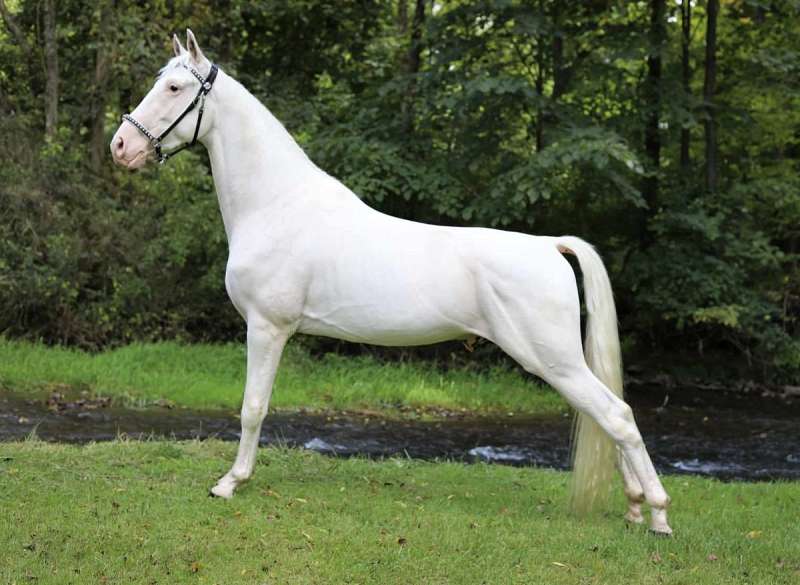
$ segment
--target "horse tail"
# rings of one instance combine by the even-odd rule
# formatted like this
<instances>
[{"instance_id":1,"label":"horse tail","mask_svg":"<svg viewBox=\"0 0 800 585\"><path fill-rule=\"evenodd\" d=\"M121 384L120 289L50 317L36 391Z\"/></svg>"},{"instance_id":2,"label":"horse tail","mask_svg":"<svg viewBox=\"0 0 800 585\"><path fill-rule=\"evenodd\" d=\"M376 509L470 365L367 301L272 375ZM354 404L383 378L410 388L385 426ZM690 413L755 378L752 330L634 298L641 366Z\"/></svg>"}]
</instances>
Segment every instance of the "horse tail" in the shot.
<instances>
[{"instance_id":1,"label":"horse tail","mask_svg":"<svg viewBox=\"0 0 800 585\"><path fill-rule=\"evenodd\" d=\"M583 276L584 296L588 315L584 348L585 359L592 373L618 397L623 398L622 364L616 312L612 289L607 272L601 258L591 245L581 239L567 236L556 239L559 251L576 255ZM573 427L571 459L573 466L570 494L570 506L574 513L585 514L599 507L606 502L613 477L617 458L616 445L594 420L582 413L577 413Z\"/></svg>"}]
</instances>

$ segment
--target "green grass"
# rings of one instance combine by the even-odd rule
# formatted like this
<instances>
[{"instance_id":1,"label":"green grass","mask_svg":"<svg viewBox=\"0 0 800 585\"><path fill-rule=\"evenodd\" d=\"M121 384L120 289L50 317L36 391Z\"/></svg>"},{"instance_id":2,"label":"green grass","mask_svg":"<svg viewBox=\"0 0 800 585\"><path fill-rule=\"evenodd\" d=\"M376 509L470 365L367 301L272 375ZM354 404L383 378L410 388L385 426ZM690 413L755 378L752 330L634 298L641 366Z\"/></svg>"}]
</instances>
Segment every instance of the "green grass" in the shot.
<instances>
[{"instance_id":1,"label":"green grass","mask_svg":"<svg viewBox=\"0 0 800 585\"><path fill-rule=\"evenodd\" d=\"M672 476L664 479L673 499L671 519L676 535L671 540L653 536L641 527L627 527L620 518L624 500L618 492L613 514L578 520L566 514L566 473L526 468L394 460L334 459L298 450L261 448L255 478L230 502L206 497L207 489L231 462L236 445L219 442L115 442L78 447L31 442L0 444L0 583L36 585L78 583L161 584L203 583L236 584L578 584L787 584L800 582L800 524L797 520L800 483L720 483L714 480Z\"/></svg>"},{"instance_id":2,"label":"green grass","mask_svg":"<svg viewBox=\"0 0 800 585\"><path fill-rule=\"evenodd\" d=\"M142 404L164 398L183 406L201 408L217 407L238 408L243 392L245 368L245 349L243 345L183 345L176 343L135 344L97 354L0 338L0 384L17 390L32 391L58 385L112 397L128 404ZM359 409L410 407L465 409L473 411L512 411L516 413L552 413L566 410L566 405L556 393L513 370L498 368L487 371L458 370L445 373L429 365L418 363L386 363L367 357L347 357L331 354L315 360L299 345L290 343L282 360L271 405L278 408Z\"/></svg>"}]
</instances>

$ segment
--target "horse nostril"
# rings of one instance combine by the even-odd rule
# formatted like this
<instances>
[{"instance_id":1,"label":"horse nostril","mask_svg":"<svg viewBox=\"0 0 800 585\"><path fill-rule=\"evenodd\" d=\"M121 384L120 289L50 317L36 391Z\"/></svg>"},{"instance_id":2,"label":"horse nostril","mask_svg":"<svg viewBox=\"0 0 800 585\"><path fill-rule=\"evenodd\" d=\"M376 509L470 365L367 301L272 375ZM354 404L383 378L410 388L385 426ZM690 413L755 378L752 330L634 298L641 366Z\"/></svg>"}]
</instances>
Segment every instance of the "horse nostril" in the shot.
<instances>
[{"instance_id":1,"label":"horse nostril","mask_svg":"<svg viewBox=\"0 0 800 585\"><path fill-rule=\"evenodd\" d=\"M124 148L124 140L122 136L119 136L116 142L115 146L118 153L122 153L122 152Z\"/></svg>"}]
</instances>

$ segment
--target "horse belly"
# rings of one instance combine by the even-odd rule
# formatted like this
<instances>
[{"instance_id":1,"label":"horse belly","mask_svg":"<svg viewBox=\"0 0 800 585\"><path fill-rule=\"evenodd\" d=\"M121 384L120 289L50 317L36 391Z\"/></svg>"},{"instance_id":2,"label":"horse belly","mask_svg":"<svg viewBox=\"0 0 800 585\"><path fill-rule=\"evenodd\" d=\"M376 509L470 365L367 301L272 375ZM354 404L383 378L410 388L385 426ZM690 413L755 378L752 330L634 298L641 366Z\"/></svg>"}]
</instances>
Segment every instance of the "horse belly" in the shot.
<instances>
[{"instance_id":1,"label":"horse belly","mask_svg":"<svg viewBox=\"0 0 800 585\"><path fill-rule=\"evenodd\" d=\"M474 335L477 303L474 297L475 289L465 270L451 267L446 270L421 272L418 264L413 271L401 263L387 263L359 273L357 277L342 278L342 274L338 273L312 284L299 328L300 332L378 345L422 345Z\"/></svg>"},{"instance_id":2,"label":"horse belly","mask_svg":"<svg viewBox=\"0 0 800 585\"><path fill-rule=\"evenodd\" d=\"M303 317L298 331L305 334L328 337L353 342L387 346L406 346L425 345L460 338L464 338L468 336L460 327L410 327L403 323L393 327L389 324L383 322L369 327L364 320L343 321L331 322L327 320L310 317Z\"/></svg>"}]
</instances>

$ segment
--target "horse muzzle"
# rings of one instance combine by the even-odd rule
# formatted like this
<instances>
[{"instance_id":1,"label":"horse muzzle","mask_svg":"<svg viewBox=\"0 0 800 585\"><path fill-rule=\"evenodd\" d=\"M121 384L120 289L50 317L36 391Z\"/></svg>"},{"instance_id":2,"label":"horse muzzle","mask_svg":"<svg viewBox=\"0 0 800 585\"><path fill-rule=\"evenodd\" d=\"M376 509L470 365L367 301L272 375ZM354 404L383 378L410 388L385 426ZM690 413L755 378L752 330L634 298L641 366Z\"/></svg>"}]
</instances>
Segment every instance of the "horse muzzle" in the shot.
<instances>
[{"instance_id":1,"label":"horse muzzle","mask_svg":"<svg viewBox=\"0 0 800 585\"><path fill-rule=\"evenodd\" d=\"M112 139L110 146L112 157L115 163L131 170L135 170L144 166L153 150L151 145L147 139L142 136L136 129L128 124L123 123L119 128Z\"/></svg>"}]
</instances>

